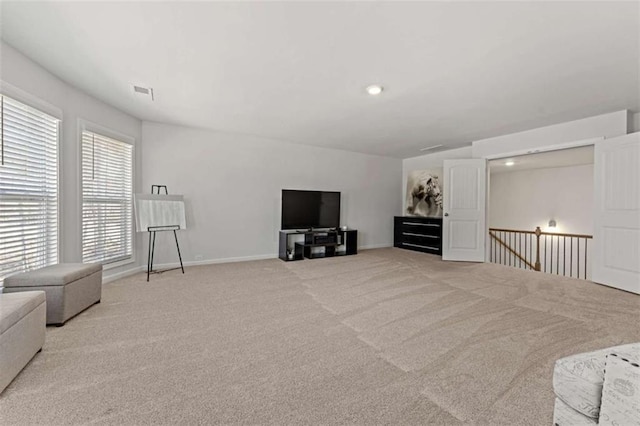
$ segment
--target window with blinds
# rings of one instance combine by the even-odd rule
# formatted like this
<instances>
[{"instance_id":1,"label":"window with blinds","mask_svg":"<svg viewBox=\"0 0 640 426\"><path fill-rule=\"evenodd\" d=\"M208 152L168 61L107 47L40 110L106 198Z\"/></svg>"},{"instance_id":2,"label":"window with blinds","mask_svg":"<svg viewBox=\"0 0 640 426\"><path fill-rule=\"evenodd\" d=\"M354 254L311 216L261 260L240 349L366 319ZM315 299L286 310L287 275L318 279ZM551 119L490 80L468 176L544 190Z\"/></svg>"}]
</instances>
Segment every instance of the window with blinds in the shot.
<instances>
[{"instance_id":1,"label":"window with blinds","mask_svg":"<svg viewBox=\"0 0 640 426\"><path fill-rule=\"evenodd\" d=\"M133 251L132 242L132 194L133 148L131 144L85 130L82 135L82 262L91 262L112 263L131 259Z\"/></svg>"},{"instance_id":2,"label":"window with blinds","mask_svg":"<svg viewBox=\"0 0 640 426\"><path fill-rule=\"evenodd\" d=\"M31 270L57 263L58 259L58 148L59 120L40 111L1 94L0 96L0 282L13 273Z\"/></svg>"}]
</instances>

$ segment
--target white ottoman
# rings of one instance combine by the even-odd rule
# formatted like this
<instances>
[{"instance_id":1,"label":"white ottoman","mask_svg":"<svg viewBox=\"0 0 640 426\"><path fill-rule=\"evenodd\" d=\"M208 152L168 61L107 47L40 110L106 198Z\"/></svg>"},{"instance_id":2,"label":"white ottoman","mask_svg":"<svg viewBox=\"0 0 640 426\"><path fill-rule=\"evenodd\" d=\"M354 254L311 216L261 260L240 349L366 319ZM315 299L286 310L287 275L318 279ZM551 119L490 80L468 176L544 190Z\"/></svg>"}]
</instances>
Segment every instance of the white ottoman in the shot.
<instances>
[{"instance_id":1,"label":"white ottoman","mask_svg":"<svg viewBox=\"0 0 640 426\"><path fill-rule=\"evenodd\" d=\"M47 304L46 323L61 326L69 319L94 304L100 302L102 285L102 265L98 263L82 264L74 264L69 263L48 266L37 270L17 274L6 278L4 282L4 293L10 293L37 290L45 291Z\"/></svg>"},{"instance_id":2,"label":"white ottoman","mask_svg":"<svg viewBox=\"0 0 640 426\"><path fill-rule=\"evenodd\" d=\"M41 291L31 291L12 294L0 293L0 392L2 392L29 362L38 351L43 347L45 339L45 328L46 304L45 293Z\"/></svg>"}]
</instances>

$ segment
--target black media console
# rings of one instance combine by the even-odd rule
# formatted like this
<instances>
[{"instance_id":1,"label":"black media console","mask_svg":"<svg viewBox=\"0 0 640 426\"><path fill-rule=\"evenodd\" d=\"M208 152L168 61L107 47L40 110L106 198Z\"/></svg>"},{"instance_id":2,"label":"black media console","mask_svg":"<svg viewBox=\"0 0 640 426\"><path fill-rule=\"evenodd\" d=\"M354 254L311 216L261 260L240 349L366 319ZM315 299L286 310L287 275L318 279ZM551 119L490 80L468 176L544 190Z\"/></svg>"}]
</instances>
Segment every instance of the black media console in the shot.
<instances>
[{"instance_id":1,"label":"black media console","mask_svg":"<svg viewBox=\"0 0 640 426\"><path fill-rule=\"evenodd\" d=\"M322 231L318 230L298 231L280 231L279 246L279 258L285 261L319 258L357 254L357 230L350 229L346 230L339 230L326 230Z\"/></svg>"},{"instance_id":2,"label":"black media console","mask_svg":"<svg viewBox=\"0 0 640 426\"><path fill-rule=\"evenodd\" d=\"M394 246L401 248L429 253L438 255L442 255L442 218L431 217L405 216L396 216L394 219Z\"/></svg>"}]
</instances>

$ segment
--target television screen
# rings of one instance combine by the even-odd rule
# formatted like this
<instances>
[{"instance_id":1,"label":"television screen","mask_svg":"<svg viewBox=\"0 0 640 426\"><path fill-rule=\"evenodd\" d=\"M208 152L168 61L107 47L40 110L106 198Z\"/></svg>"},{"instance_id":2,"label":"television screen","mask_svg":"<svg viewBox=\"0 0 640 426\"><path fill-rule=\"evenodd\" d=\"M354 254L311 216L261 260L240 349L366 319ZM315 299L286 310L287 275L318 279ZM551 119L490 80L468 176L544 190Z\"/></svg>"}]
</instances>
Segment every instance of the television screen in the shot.
<instances>
[{"instance_id":1,"label":"television screen","mask_svg":"<svg viewBox=\"0 0 640 426\"><path fill-rule=\"evenodd\" d=\"M340 226L340 192L293 190L282 189L282 214L281 229L288 229L329 228L336 228Z\"/></svg>"}]
</instances>

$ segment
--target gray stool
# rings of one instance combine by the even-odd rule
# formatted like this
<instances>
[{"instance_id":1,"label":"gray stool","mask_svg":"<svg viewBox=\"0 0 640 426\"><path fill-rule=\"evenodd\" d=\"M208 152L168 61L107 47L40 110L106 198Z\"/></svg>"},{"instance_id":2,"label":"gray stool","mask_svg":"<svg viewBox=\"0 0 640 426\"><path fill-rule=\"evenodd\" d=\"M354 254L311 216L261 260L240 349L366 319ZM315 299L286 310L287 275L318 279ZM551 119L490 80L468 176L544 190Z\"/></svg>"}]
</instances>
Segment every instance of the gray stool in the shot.
<instances>
[{"instance_id":1,"label":"gray stool","mask_svg":"<svg viewBox=\"0 0 640 426\"><path fill-rule=\"evenodd\" d=\"M100 302L102 285L102 265L98 263L89 264L59 264L45 267L37 270L21 273L8 277L4 281L4 293L40 290L46 292L46 323L61 326L69 319L94 304Z\"/></svg>"},{"instance_id":2,"label":"gray stool","mask_svg":"<svg viewBox=\"0 0 640 426\"><path fill-rule=\"evenodd\" d=\"M0 393L3 391L43 346L45 341L45 318L46 314L45 295L41 290L14 294L0 294Z\"/></svg>"}]
</instances>

